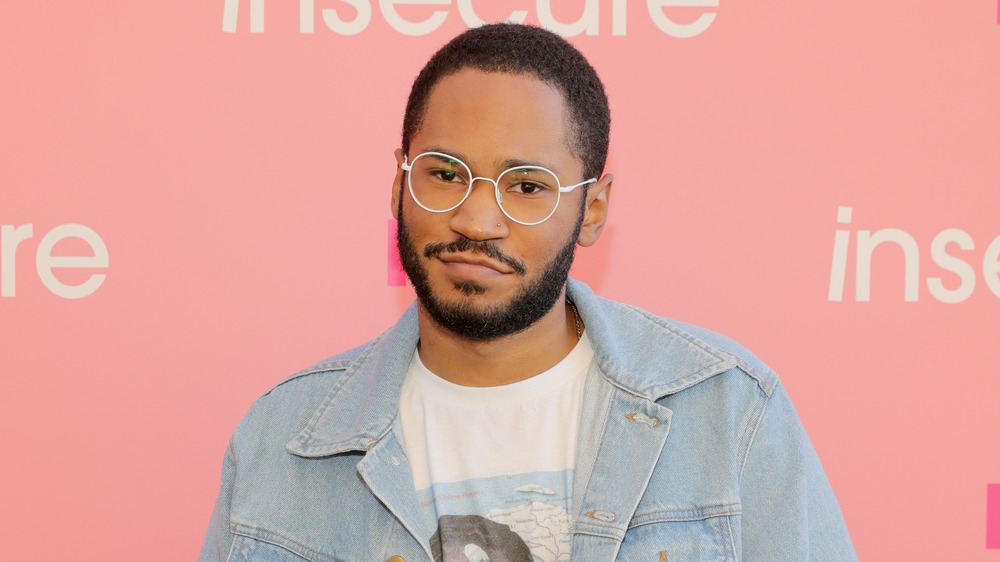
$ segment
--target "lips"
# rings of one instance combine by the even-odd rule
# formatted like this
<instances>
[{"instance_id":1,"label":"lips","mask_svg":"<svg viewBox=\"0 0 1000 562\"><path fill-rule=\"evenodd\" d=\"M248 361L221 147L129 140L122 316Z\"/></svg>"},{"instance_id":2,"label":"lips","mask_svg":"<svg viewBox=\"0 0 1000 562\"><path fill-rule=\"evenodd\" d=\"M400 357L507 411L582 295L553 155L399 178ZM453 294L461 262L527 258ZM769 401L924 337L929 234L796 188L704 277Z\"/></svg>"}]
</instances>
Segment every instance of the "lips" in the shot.
<instances>
[{"instance_id":1,"label":"lips","mask_svg":"<svg viewBox=\"0 0 1000 562\"><path fill-rule=\"evenodd\" d=\"M445 243L441 242L428 244L424 249L424 258L437 258L443 261L457 265L465 264L471 267L477 266L495 270L500 273L516 273L523 276L527 270L524 264L518 260L503 253L493 240L476 241L465 237L461 237L453 241Z\"/></svg>"},{"instance_id":2,"label":"lips","mask_svg":"<svg viewBox=\"0 0 1000 562\"><path fill-rule=\"evenodd\" d=\"M437 257L449 270L463 277L467 276L476 277L491 277L504 274L514 273L514 269L501 262L479 254L453 253L444 253Z\"/></svg>"}]
</instances>

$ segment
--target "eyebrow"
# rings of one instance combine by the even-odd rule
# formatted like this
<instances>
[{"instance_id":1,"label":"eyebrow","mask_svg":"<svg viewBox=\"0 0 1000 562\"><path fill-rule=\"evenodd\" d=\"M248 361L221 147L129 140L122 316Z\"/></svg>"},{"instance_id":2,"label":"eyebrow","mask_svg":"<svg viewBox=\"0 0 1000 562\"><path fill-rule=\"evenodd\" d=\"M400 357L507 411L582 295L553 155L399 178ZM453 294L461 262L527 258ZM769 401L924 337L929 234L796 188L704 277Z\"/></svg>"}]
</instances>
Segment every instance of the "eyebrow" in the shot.
<instances>
[{"instance_id":1,"label":"eyebrow","mask_svg":"<svg viewBox=\"0 0 1000 562\"><path fill-rule=\"evenodd\" d=\"M525 160L513 158L509 158L498 162L498 169L505 170L517 167L526 166L531 166L542 167L550 170L558 176L560 171L550 164L534 161ZM470 160L468 156L460 151L453 150L442 146L429 146L424 148L419 152L436 152L448 155L458 159L467 165Z\"/></svg>"},{"instance_id":2,"label":"eyebrow","mask_svg":"<svg viewBox=\"0 0 1000 562\"><path fill-rule=\"evenodd\" d=\"M559 172L555 167L550 164L531 161L516 159L508 159L501 162L502 169L507 169L524 166L533 166L546 168L559 176Z\"/></svg>"},{"instance_id":3,"label":"eyebrow","mask_svg":"<svg viewBox=\"0 0 1000 562\"><path fill-rule=\"evenodd\" d=\"M432 152L444 154L455 158L465 163L468 161L468 156L459 151L447 149L446 147L436 146L429 146L421 148L417 154Z\"/></svg>"}]
</instances>

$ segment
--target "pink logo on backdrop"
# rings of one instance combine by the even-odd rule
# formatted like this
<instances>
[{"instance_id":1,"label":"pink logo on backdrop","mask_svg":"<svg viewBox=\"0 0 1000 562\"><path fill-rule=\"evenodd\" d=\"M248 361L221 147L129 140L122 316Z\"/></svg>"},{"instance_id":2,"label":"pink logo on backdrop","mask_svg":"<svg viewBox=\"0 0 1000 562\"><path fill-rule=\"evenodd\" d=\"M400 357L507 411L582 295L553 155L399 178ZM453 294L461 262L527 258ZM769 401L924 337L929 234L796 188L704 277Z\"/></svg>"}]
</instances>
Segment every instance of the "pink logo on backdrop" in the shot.
<instances>
[{"instance_id":1,"label":"pink logo on backdrop","mask_svg":"<svg viewBox=\"0 0 1000 562\"><path fill-rule=\"evenodd\" d=\"M988 484L987 489L987 513L986 524L987 530L986 549L1000 549L1000 484Z\"/></svg>"}]
</instances>

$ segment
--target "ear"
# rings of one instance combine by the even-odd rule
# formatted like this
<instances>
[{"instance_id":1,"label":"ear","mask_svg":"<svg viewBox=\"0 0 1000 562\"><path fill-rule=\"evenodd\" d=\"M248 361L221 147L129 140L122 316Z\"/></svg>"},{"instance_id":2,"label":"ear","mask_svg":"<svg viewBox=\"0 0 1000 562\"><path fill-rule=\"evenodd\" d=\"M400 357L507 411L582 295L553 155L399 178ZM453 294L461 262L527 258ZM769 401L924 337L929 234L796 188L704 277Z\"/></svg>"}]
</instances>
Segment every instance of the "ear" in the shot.
<instances>
[{"instance_id":1,"label":"ear","mask_svg":"<svg viewBox=\"0 0 1000 562\"><path fill-rule=\"evenodd\" d=\"M597 182L591 185L588 190L585 205L583 221L578 240L580 246L588 247L596 243L602 232L607 218L610 195L613 182L613 175L607 173Z\"/></svg>"},{"instance_id":2,"label":"ear","mask_svg":"<svg viewBox=\"0 0 1000 562\"><path fill-rule=\"evenodd\" d=\"M391 197L391 210L393 217L397 220L399 220L398 212L399 208L399 203L401 195L403 170L401 166L404 160L403 150L400 147L394 150L394 154L397 164L395 177L393 183Z\"/></svg>"}]
</instances>

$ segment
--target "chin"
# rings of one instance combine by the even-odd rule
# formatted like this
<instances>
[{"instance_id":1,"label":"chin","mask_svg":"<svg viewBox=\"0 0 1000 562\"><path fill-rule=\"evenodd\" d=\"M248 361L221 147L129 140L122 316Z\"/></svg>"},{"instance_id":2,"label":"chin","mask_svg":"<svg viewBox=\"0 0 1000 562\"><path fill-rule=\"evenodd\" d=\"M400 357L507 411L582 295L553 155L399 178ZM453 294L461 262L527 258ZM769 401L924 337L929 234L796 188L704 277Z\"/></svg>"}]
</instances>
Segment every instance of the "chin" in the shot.
<instances>
[{"instance_id":1,"label":"chin","mask_svg":"<svg viewBox=\"0 0 1000 562\"><path fill-rule=\"evenodd\" d=\"M487 288L481 284L471 281L454 281L452 284L456 290L467 296L480 295L486 293Z\"/></svg>"}]
</instances>

